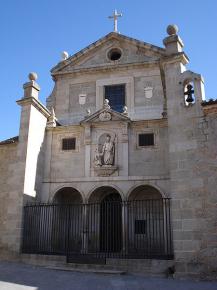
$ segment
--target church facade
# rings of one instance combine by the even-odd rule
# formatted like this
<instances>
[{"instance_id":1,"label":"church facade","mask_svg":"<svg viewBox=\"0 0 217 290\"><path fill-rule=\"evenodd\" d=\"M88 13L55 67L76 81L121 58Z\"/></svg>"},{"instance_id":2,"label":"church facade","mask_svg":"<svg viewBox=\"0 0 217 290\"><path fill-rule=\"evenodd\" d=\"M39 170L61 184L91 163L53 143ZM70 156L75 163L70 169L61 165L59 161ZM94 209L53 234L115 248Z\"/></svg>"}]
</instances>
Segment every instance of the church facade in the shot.
<instances>
[{"instance_id":1,"label":"church facade","mask_svg":"<svg viewBox=\"0 0 217 290\"><path fill-rule=\"evenodd\" d=\"M161 48L114 32L109 34L70 57L64 52L62 60L50 71L55 84L45 106L40 102L38 95L40 90L35 73L30 73L28 82L24 84L24 96L16 102L21 106L21 116L19 136L0 142L0 250L2 258L19 258L26 254L63 255L73 262L80 258L90 257L99 261L112 259L126 261L139 268L143 259L165 262L166 267L172 266L177 275L216 275L217 255L217 181L217 145L217 102L205 100L203 77L199 74L186 69L189 60L183 49L183 42L177 34L177 27L169 25L167 29L168 35L163 42L165 47Z\"/></svg>"}]
</instances>

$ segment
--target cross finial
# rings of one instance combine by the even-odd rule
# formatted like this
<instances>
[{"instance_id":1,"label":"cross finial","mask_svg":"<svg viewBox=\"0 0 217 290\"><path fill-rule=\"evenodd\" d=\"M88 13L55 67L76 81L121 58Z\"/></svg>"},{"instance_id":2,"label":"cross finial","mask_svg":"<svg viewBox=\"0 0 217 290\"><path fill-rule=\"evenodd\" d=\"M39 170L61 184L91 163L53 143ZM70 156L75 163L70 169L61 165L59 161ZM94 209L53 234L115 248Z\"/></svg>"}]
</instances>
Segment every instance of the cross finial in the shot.
<instances>
[{"instance_id":1,"label":"cross finial","mask_svg":"<svg viewBox=\"0 0 217 290\"><path fill-rule=\"evenodd\" d=\"M122 17L122 13L118 13L116 9L115 9L112 16L108 16L109 19L113 19L114 23L114 32L118 33L116 32L118 32L117 23L118 17Z\"/></svg>"}]
</instances>

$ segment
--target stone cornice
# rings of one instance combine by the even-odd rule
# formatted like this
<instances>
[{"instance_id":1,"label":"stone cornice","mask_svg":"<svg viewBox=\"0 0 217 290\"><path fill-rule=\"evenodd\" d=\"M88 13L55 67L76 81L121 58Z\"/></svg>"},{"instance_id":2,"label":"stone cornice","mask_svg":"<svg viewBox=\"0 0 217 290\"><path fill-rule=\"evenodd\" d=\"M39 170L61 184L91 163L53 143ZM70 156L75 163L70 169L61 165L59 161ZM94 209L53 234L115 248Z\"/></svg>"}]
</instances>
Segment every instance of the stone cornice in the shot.
<instances>
[{"instance_id":1,"label":"stone cornice","mask_svg":"<svg viewBox=\"0 0 217 290\"><path fill-rule=\"evenodd\" d=\"M95 177L76 177L67 179L63 179L59 178L60 179L44 179L43 183L67 183L80 182L84 182L109 181L143 181L162 180L169 180L171 176L167 175L162 175L160 176L117 176Z\"/></svg>"},{"instance_id":2,"label":"stone cornice","mask_svg":"<svg viewBox=\"0 0 217 290\"><path fill-rule=\"evenodd\" d=\"M79 131L83 130L83 127L79 124L73 124L71 125L63 125L55 127L47 127L46 129L47 131L60 132L71 132L72 130Z\"/></svg>"},{"instance_id":3,"label":"stone cornice","mask_svg":"<svg viewBox=\"0 0 217 290\"><path fill-rule=\"evenodd\" d=\"M29 97L27 98L23 98L17 101L17 104L21 106L30 105L32 105L37 109L47 118L51 116L51 112L39 101L33 97Z\"/></svg>"},{"instance_id":4,"label":"stone cornice","mask_svg":"<svg viewBox=\"0 0 217 290\"><path fill-rule=\"evenodd\" d=\"M13 137L12 138L1 141L0 142L0 146L5 145L17 144L19 140L19 137L17 136Z\"/></svg>"},{"instance_id":5,"label":"stone cornice","mask_svg":"<svg viewBox=\"0 0 217 290\"><path fill-rule=\"evenodd\" d=\"M132 127L147 126L152 126L156 124L157 127L157 125L161 127L166 127L168 126L168 122L167 118L163 118L159 119L141 120L131 120L130 122ZM46 129L47 131L60 132L66 132L79 131L83 130L84 126L81 124L71 124L73 125L68 125L53 127L47 127ZM105 126L105 124L109 125L109 122L100 122L102 123L98 123L100 128L102 125ZM92 122L91 126L97 127L97 124L97 123L93 123ZM120 122L120 121L112 121L117 123ZM126 123L125 122L125 121L121 121L121 122ZM87 122L86 124L88 124Z\"/></svg>"},{"instance_id":6,"label":"stone cornice","mask_svg":"<svg viewBox=\"0 0 217 290\"><path fill-rule=\"evenodd\" d=\"M132 120L131 125L132 127L143 126L147 126L151 125L151 126L155 125L155 124L159 126L160 125L162 125L162 127L167 127L168 125L168 119L166 118L162 118L160 119L141 120Z\"/></svg>"},{"instance_id":7,"label":"stone cornice","mask_svg":"<svg viewBox=\"0 0 217 290\"><path fill-rule=\"evenodd\" d=\"M135 68L148 67L155 66L159 64L159 60L157 60L155 61L139 63L134 63L116 64L108 64L95 67L83 68L76 69L69 71L64 71L56 72L51 74L54 78L57 76L84 73L91 73L102 72L113 71L114 69L123 70Z\"/></svg>"},{"instance_id":8,"label":"stone cornice","mask_svg":"<svg viewBox=\"0 0 217 290\"><path fill-rule=\"evenodd\" d=\"M179 52L181 53L178 53L166 56L161 59L161 63L164 64L179 62L183 63L184 65L188 64L189 60L188 56L183 52Z\"/></svg>"},{"instance_id":9,"label":"stone cornice","mask_svg":"<svg viewBox=\"0 0 217 290\"><path fill-rule=\"evenodd\" d=\"M116 63L107 65L109 64L99 66L95 66L86 68L81 68L73 69L70 71L62 71L52 72L52 76L55 80L55 77L66 75L90 73L103 72L113 71L114 69L119 70L123 70L137 68L144 68L156 66L159 66L159 63L165 64L179 62L186 64L190 61L189 60L187 56L184 52L180 52L182 53L179 53L163 57L158 60L151 61L145 62L130 63L118 64L120 63L114 64Z\"/></svg>"}]
</instances>

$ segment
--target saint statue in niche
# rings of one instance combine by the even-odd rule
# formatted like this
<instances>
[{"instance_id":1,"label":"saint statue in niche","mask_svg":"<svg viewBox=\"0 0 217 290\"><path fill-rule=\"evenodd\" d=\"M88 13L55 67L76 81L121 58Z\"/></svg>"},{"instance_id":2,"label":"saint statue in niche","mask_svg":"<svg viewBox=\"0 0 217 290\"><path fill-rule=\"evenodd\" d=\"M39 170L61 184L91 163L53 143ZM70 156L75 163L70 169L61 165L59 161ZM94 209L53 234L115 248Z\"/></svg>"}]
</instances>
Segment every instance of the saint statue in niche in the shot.
<instances>
[{"instance_id":1,"label":"saint statue in niche","mask_svg":"<svg viewBox=\"0 0 217 290\"><path fill-rule=\"evenodd\" d=\"M111 140L111 136L109 135L107 135L106 138L106 140L103 146L102 150L103 160L103 164L106 165L113 165L114 159L114 144Z\"/></svg>"},{"instance_id":2,"label":"saint statue in niche","mask_svg":"<svg viewBox=\"0 0 217 290\"><path fill-rule=\"evenodd\" d=\"M97 146L95 151L94 162L95 166L99 166L108 165L112 166L114 164L115 148L114 143L111 139L111 137L108 133L106 136L106 140L103 145L102 148L102 152L99 152L99 147Z\"/></svg>"}]
</instances>

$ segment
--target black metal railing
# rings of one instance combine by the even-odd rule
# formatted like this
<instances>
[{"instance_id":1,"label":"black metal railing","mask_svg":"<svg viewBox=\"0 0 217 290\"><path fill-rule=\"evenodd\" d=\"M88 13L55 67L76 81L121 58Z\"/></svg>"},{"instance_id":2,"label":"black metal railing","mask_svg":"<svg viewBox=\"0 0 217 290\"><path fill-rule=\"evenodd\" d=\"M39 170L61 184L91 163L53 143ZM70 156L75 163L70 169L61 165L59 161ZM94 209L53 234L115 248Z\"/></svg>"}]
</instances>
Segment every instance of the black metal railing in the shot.
<instances>
[{"instance_id":1,"label":"black metal railing","mask_svg":"<svg viewBox=\"0 0 217 290\"><path fill-rule=\"evenodd\" d=\"M71 256L79 256L89 255L100 258L150 258L169 259L173 258L172 235L170 213L170 199L165 198L161 199L135 200L124 202L108 202L84 204L31 204L24 206L23 228L22 253L55 254Z\"/></svg>"}]
</instances>

